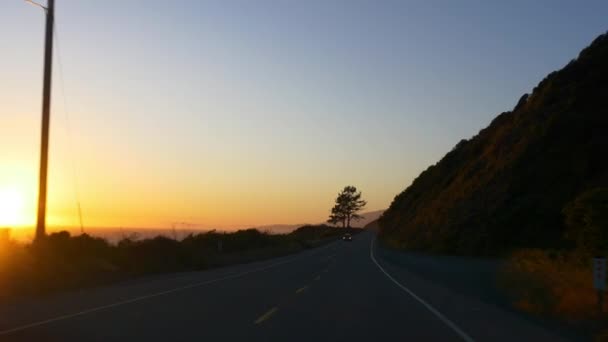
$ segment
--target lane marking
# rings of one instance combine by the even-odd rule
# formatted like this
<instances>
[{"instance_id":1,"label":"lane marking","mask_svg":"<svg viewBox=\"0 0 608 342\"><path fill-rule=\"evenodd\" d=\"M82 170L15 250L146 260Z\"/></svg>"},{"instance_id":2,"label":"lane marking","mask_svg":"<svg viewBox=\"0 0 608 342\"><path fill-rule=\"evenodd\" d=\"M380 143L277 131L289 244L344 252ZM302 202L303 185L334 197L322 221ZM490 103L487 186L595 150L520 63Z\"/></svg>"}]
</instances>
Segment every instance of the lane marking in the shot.
<instances>
[{"instance_id":1,"label":"lane marking","mask_svg":"<svg viewBox=\"0 0 608 342\"><path fill-rule=\"evenodd\" d=\"M278 312L278 307L273 307L268 311L257 319L254 323L255 324L259 324L265 321L271 317L277 310Z\"/></svg>"},{"instance_id":2,"label":"lane marking","mask_svg":"<svg viewBox=\"0 0 608 342\"><path fill-rule=\"evenodd\" d=\"M376 239L376 236L374 236L371 241L370 246L370 257L371 259L384 275L394 283L400 288L406 292L413 298L419 302L444 323L448 326L461 337L464 341L469 342L474 342L474 339L472 338L461 329L457 325L436 309L398 281L394 278L379 264L374 255L374 243Z\"/></svg>"},{"instance_id":3,"label":"lane marking","mask_svg":"<svg viewBox=\"0 0 608 342\"><path fill-rule=\"evenodd\" d=\"M113 308L137 302L178 292L211 284L226 280L236 279L254 273L260 272L295 261L301 258L314 255L321 251L338 244L334 242L315 250L306 255L299 255L280 262L275 263L262 267L247 271L187 285L178 287L168 290L140 296L125 300L80 311L75 313L62 315L44 320L30 323L0 331L0 336L12 334L24 330L56 322L90 314L96 312ZM167 280L174 280L173 277Z\"/></svg>"},{"instance_id":4,"label":"lane marking","mask_svg":"<svg viewBox=\"0 0 608 342\"><path fill-rule=\"evenodd\" d=\"M295 291L296 294L298 294L304 291L308 288L308 286L304 286L300 288Z\"/></svg>"}]
</instances>

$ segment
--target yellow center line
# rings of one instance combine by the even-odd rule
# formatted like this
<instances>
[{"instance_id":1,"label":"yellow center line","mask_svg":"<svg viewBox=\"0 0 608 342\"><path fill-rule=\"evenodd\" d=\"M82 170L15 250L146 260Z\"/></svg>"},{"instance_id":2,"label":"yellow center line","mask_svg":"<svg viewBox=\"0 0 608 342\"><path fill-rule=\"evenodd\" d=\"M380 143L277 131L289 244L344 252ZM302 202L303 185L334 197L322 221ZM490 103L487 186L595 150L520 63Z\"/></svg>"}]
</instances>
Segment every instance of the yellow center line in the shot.
<instances>
[{"instance_id":1,"label":"yellow center line","mask_svg":"<svg viewBox=\"0 0 608 342\"><path fill-rule=\"evenodd\" d=\"M307 286L303 286L305 287L302 287L298 289L297 289L295 293L298 294L304 291L309 287Z\"/></svg>"},{"instance_id":2,"label":"yellow center line","mask_svg":"<svg viewBox=\"0 0 608 342\"><path fill-rule=\"evenodd\" d=\"M254 323L255 324L259 324L265 321L271 317L278 309L278 307L274 307L258 318Z\"/></svg>"}]
</instances>

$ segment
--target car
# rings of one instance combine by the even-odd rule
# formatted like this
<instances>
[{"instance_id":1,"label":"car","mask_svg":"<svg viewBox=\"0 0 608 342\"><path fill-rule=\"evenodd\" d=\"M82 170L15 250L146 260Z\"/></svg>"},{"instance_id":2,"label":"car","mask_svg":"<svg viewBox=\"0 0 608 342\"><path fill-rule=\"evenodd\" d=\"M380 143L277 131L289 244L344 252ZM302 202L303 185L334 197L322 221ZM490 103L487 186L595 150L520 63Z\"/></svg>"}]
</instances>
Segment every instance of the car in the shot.
<instances>
[{"instance_id":1,"label":"car","mask_svg":"<svg viewBox=\"0 0 608 342\"><path fill-rule=\"evenodd\" d=\"M352 242L352 235L349 233L347 233L342 236L342 240L345 241Z\"/></svg>"}]
</instances>

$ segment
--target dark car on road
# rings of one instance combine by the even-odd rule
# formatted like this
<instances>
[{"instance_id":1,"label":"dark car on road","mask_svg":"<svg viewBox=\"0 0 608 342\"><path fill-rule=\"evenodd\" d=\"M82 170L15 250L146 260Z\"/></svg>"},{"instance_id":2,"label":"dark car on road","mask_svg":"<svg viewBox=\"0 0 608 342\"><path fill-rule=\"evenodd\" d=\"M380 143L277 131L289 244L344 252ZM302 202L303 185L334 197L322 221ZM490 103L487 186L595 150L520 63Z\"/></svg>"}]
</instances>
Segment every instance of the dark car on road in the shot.
<instances>
[{"instance_id":1,"label":"dark car on road","mask_svg":"<svg viewBox=\"0 0 608 342\"><path fill-rule=\"evenodd\" d=\"M352 235L349 233L347 233L342 236L342 240L345 241L351 242L352 240Z\"/></svg>"}]
</instances>

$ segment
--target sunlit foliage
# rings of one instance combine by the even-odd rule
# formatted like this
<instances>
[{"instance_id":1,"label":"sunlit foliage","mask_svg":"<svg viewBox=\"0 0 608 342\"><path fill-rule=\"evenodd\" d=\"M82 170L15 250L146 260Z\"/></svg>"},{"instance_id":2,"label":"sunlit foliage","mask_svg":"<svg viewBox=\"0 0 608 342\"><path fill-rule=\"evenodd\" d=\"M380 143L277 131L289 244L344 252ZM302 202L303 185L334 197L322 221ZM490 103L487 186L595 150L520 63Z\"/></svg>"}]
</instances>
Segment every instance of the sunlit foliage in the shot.
<instances>
[{"instance_id":1,"label":"sunlit foliage","mask_svg":"<svg viewBox=\"0 0 608 342\"><path fill-rule=\"evenodd\" d=\"M564 234L566 228L562 214L565 205L582 193L590 189L608 186L608 121L608 35L602 35L564 68L550 74L528 95L522 96L513 111L502 113L470 140L463 140L438 163L429 167L404 191L396 196L390 207L380 219L381 236L394 247L461 254L501 255L517 248L560 248L569 243Z\"/></svg>"}]
</instances>

